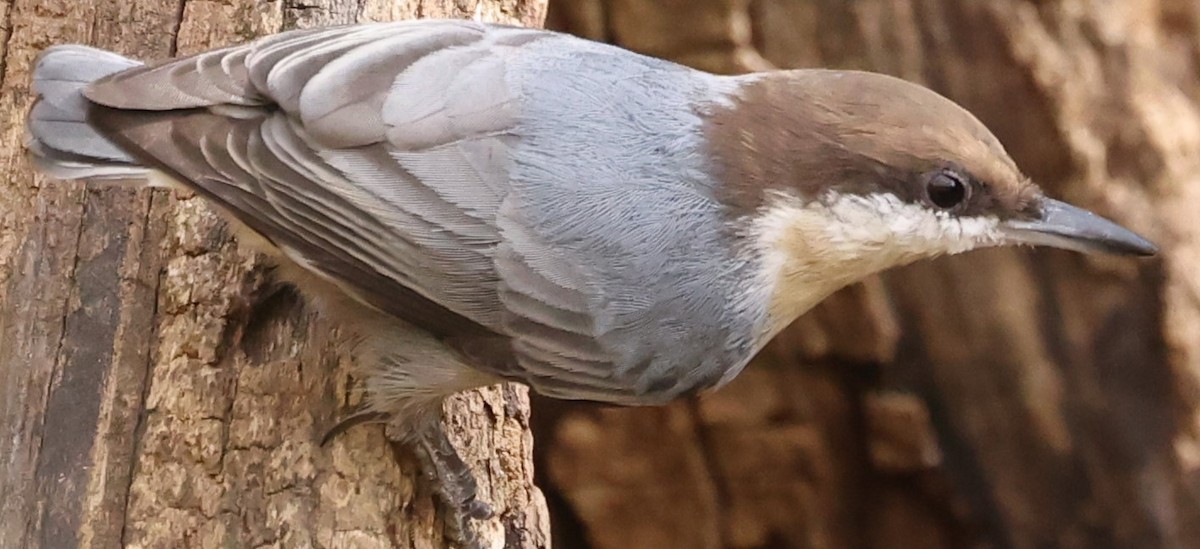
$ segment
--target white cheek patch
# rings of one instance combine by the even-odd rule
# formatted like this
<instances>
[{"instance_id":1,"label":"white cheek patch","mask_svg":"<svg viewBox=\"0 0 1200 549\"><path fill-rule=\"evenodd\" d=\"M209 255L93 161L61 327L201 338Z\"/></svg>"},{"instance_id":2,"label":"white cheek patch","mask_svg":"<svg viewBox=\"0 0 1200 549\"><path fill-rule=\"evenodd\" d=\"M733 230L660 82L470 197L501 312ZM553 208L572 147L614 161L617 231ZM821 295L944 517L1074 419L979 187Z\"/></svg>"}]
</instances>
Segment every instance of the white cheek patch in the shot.
<instances>
[{"instance_id":1,"label":"white cheek patch","mask_svg":"<svg viewBox=\"0 0 1200 549\"><path fill-rule=\"evenodd\" d=\"M845 195L829 193L821 201L804 204L795 203L783 207L794 211L784 216L809 219L802 224L809 230L804 231L813 247L822 248L848 259L856 255L879 254L880 258L912 256L916 259L934 255L959 253L980 247L999 244L1001 239L997 218L991 217L959 217L918 204L905 203L893 194Z\"/></svg>"},{"instance_id":2,"label":"white cheek patch","mask_svg":"<svg viewBox=\"0 0 1200 549\"><path fill-rule=\"evenodd\" d=\"M766 329L771 335L838 289L880 271L922 259L1000 244L1003 240L998 219L991 217L957 217L922 205L907 203L892 194L846 195L831 192L816 201L806 202L790 195L777 195L752 223L751 233L758 243L764 286L770 289L770 320Z\"/></svg>"},{"instance_id":3,"label":"white cheek patch","mask_svg":"<svg viewBox=\"0 0 1200 549\"><path fill-rule=\"evenodd\" d=\"M894 261L958 253L981 247L996 245L1003 242L997 219L989 216L973 217L959 217L918 204L905 203L893 194L845 195L830 192L820 200L806 203L787 195L779 196L755 222L755 231L766 252L777 251L800 256L792 258L807 263L820 259L830 262L866 263L883 268L894 266ZM834 270L838 265L828 265Z\"/></svg>"}]
</instances>

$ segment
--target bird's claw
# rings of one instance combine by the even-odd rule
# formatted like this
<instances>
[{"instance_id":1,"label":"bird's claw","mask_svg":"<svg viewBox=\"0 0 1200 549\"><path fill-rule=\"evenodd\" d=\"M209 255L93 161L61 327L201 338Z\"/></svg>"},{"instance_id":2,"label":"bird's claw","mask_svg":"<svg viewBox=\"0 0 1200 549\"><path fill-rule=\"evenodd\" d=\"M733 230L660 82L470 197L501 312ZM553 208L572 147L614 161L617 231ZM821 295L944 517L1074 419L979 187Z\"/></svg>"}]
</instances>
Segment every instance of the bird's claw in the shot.
<instances>
[{"instance_id":1,"label":"bird's claw","mask_svg":"<svg viewBox=\"0 0 1200 549\"><path fill-rule=\"evenodd\" d=\"M423 469L434 478L434 484L446 523L448 536L463 546L474 549L483 548L470 524L470 519L485 520L494 517L494 509L486 502L479 499L476 479L444 433L440 421L431 421L429 425L419 432L418 453L422 460Z\"/></svg>"},{"instance_id":2,"label":"bird's claw","mask_svg":"<svg viewBox=\"0 0 1200 549\"><path fill-rule=\"evenodd\" d=\"M465 512L468 516L477 520L487 520L493 518L495 515L494 511L491 505L483 501L476 498L467 503L465 507Z\"/></svg>"},{"instance_id":3,"label":"bird's claw","mask_svg":"<svg viewBox=\"0 0 1200 549\"><path fill-rule=\"evenodd\" d=\"M385 412L366 410L360 410L349 415L340 420L325 432L320 441L320 447L326 447L333 440L348 430L359 425L370 423L385 423L390 419L390 415Z\"/></svg>"},{"instance_id":4,"label":"bird's claw","mask_svg":"<svg viewBox=\"0 0 1200 549\"><path fill-rule=\"evenodd\" d=\"M470 525L470 520L488 520L496 515L492 506L478 498L478 489L475 477L445 434L440 417L429 417L415 430L415 450L420 462L421 475L430 483L438 501L440 515L445 519L447 539L466 549L485 549ZM384 412L363 410L353 413L341 420L326 432L321 441L323 447L349 429L365 423L387 422L391 416Z\"/></svg>"}]
</instances>

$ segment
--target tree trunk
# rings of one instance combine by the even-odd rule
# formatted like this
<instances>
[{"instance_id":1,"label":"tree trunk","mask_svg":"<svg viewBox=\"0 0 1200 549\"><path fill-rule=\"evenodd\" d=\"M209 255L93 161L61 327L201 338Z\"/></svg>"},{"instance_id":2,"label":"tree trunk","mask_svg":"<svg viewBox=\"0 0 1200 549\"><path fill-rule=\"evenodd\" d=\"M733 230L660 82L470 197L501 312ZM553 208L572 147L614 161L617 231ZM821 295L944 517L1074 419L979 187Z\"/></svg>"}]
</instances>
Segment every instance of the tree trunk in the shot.
<instances>
[{"instance_id":1,"label":"tree trunk","mask_svg":"<svg viewBox=\"0 0 1200 549\"><path fill-rule=\"evenodd\" d=\"M857 0L578 0L552 2L549 25L719 72L737 72L770 66L855 68L886 72L931 86L972 110L997 133L1024 171L1053 195L1100 212L1153 237L1165 250L1154 260L1135 261L1051 251L995 250L918 264L846 290L797 322L730 386L713 394L660 409L606 409L537 402L539 471L554 509L560 546L596 548L677 547L947 548L951 547L1200 548L1200 161L1200 6L1186 0L1111 2L1080 0Z\"/></svg>"},{"instance_id":2,"label":"tree trunk","mask_svg":"<svg viewBox=\"0 0 1200 549\"><path fill-rule=\"evenodd\" d=\"M539 26L545 0L224 0L10 0L0 4L0 162L4 176L0 183L0 547L260 547L442 547L442 528L424 484L417 482L413 459L388 442L380 428L354 428L326 447L318 445L322 434L350 408L348 358L336 353L337 328L307 310L292 292L272 282L270 268L258 256L239 249L201 199L158 191L52 182L33 176L22 152L22 123L31 99L28 85L30 64L39 50L56 43L86 42L146 60L196 52L295 27L415 17L466 17ZM462 395L448 405L451 430L479 478L483 497L494 504L498 516L483 527L491 547L548 547L548 517L540 492L533 486L527 393L521 387L507 385Z\"/></svg>"}]
</instances>

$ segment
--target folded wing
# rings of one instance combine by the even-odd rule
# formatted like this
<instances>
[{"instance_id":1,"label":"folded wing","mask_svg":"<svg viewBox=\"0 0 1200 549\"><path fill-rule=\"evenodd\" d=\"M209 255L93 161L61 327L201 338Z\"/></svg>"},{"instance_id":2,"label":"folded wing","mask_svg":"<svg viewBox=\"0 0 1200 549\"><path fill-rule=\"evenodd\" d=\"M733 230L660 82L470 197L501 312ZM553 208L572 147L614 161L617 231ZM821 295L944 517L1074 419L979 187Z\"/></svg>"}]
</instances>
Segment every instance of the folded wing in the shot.
<instances>
[{"instance_id":1,"label":"folded wing","mask_svg":"<svg viewBox=\"0 0 1200 549\"><path fill-rule=\"evenodd\" d=\"M294 31L248 44L127 71L93 84L85 95L103 107L93 115L96 124L127 151L182 180L274 243L287 255L377 308L447 336L499 330L497 278L490 254L500 238L494 220L507 180L509 147L513 144L514 103L505 78L505 61L515 48L549 33L459 21L430 24L399 23Z\"/></svg>"},{"instance_id":2,"label":"folded wing","mask_svg":"<svg viewBox=\"0 0 1200 549\"><path fill-rule=\"evenodd\" d=\"M665 74L656 61L547 32L456 21L364 25L289 32L247 44L121 72L92 84L84 93L95 105L90 122L128 154L186 184L274 243L284 254L367 304L435 333L493 372L528 382L554 396L627 402L659 400L721 377L700 363L723 367L726 322L706 310L719 302L704 295L718 271L696 263L667 235L685 220L712 230L693 214L713 209L704 193L686 187L674 164L653 165L654 179L669 182L636 189L638 177L619 177L620 166L606 166L606 181L588 181L587 173L546 179L550 189L538 189L539 181L512 182L520 145L529 139L528 103L511 72L525 49L551 50L562 67L541 79L546 95L570 90L576 99L543 102L556 110L535 115L576 125L572 145L549 161L571 164L573 154L610 156L634 166L647 136L683 142L690 131L667 119L662 128L612 111L622 100L616 86L625 85L654 101L666 90L653 80ZM557 209L594 199L601 212L577 211L565 233L553 219ZM598 83L577 83L562 75L577 58L593 64ZM595 132L621 132L619 154L587 148ZM542 124L538 152L562 134ZM712 323L714 337L690 330L698 322ZM688 99L670 97L663 113ZM642 202L671 206L647 213ZM588 261L597 248L604 252L593 264ZM675 156L693 159L691 151L679 150ZM583 53L561 53L573 45ZM644 279L663 272L664 280Z\"/></svg>"}]
</instances>

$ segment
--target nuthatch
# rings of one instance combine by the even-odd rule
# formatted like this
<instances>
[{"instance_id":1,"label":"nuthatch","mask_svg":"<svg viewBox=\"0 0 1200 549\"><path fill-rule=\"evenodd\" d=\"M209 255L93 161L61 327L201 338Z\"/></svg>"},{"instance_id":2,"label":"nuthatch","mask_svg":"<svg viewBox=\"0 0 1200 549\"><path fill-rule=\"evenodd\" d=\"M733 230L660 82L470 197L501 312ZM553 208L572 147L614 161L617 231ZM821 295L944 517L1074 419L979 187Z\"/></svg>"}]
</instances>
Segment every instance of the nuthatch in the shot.
<instances>
[{"instance_id":1,"label":"nuthatch","mask_svg":"<svg viewBox=\"0 0 1200 549\"><path fill-rule=\"evenodd\" d=\"M294 282L357 329L368 411L383 414L410 435L442 482L441 492L460 518L488 516L488 506L476 499L474 481L441 430L440 405L446 395L503 380L519 381L548 396L631 405L656 404L730 381L771 337L831 293L870 274L917 260L992 246L1023 244L1138 255L1155 254L1155 245L1110 221L1043 195L1019 170L994 136L970 113L926 88L884 75L853 71L796 70L721 77L554 32L458 21L419 21L298 30L181 59L145 64L84 46L56 46L42 53L33 77L38 100L28 117L28 149L42 172L61 179L137 179L199 193L280 263Z\"/></svg>"}]
</instances>

